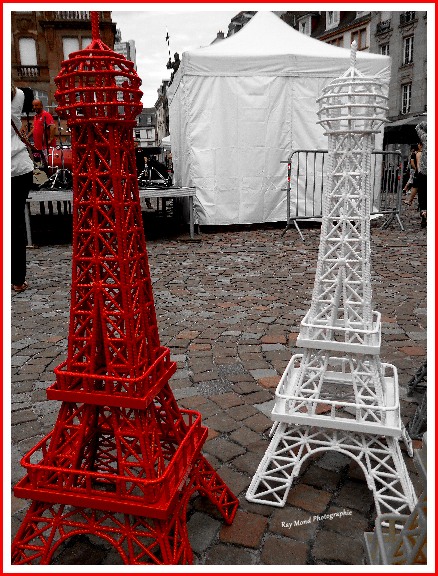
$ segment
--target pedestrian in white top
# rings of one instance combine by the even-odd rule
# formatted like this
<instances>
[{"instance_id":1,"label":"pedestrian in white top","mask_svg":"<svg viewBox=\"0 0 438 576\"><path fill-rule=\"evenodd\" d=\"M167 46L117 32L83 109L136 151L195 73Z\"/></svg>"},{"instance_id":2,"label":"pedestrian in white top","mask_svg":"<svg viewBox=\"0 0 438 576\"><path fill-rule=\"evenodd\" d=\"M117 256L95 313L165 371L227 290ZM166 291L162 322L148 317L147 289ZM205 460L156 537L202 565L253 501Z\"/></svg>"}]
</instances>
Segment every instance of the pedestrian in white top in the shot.
<instances>
[{"instance_id":1,"label":"pedestrian in white top","mask_svg":"<svg viewBox=\"0 0 438 576\"><path fill-rule=\"evenodd\" d=\"M17 292L21 292L29 288L26 279L26 243L25 206L27 197L33 183L33 170L34 166L25 143L20 138L17 132L21 131L21 118L24 101L24 92L12 85L11 90L11 213L11 281L13 289Z\"/></svg>"}]
</instances>

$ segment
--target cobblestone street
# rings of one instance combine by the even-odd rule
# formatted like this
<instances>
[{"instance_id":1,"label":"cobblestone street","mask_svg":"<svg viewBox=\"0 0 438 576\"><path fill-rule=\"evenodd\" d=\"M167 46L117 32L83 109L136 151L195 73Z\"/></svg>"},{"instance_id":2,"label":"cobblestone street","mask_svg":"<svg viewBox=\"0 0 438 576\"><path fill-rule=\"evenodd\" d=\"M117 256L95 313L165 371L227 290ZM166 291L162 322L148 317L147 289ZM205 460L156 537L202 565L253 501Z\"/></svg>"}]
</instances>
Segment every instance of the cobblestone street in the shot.
<instances>
[{"instance_id":1,"label":"cobblestone street","mask_svg":"<svg viewBox=\"0 0 438 576\"><path fill-rule=\"evenodd\" d=\"M301 351L296 345L300 322L310 305L318 252L320 228L315 225L303 225L304 242L293 229L280 238L282 228L273 224L204 229L195 242L187 241L187 234L147 239L147 247L161 344L169 348L178 368L170 383L179 406L199 411L210 432L202 452L242 503L231 526L227 526L208 500L195 494L188 507L187 526L196 564L213 565L365 564L363 532L374 530L375 506L360 466L341 453L327 452L306 460L283 508L254 504L245 500L245 492L268 445L269 418L276 386L292 355ZM12 296L12 487L26 474L19 460L53 429L61 402L47 400L45 389L55 381L53 369L66 359L69 316L72 245L51 244L27 251L29 290ZM395 222L386 230L380 230L381 220L372 221L373 309L382 314L381 360L397 366L403 420L406 424L416 408L421 395L406 396L406 384L426 358L427 334L426 234L412 208L402 215L405 232ZM121 560L109 544L90 535L70 538L52 561L57 564L121 564ZM16 533L30 502L12 496L12 537ZM417 493L422 489L414 466L401 443L407 466ZM346 510L346 515L329 520L314 517ZM296 526L293 521L311 518L311 522Z\"/></svg>"}]
</instances>

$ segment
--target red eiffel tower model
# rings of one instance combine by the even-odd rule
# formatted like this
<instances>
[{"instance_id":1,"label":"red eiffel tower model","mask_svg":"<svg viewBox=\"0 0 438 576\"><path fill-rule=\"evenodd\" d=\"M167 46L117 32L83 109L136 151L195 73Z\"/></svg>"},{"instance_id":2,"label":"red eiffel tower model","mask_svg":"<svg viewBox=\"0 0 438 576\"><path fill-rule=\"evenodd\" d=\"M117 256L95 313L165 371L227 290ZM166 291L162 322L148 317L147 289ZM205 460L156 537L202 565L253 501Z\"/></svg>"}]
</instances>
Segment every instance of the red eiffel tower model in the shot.
<instances>
[{"instance_id":1,"label":"red eiffel tower model","mask_svg":"<svg viewBox=\"0 0 438 576\"><path fill-rule=\"evenodd\" d=\"M140 83L132 62L113 52L100 40L97 12L92 12L92 43L84 50L72 53L56 79L58 112L68 120L72 138L74 197L72 297L67 361L55 369L56 381L47 391L48 398L63 401L54 429L22 459L28 473L14 488L15 495L33 500L12 545L12 564L49 564L54 553L63 542L74 535L91 534L113 544L125 564L191 564L193 557L187 534L186 509L190 496L196 491L208 497L222 514L227 524L231 524L239 502L200 453L207 434L199 413L178 408L168 382L176 368L167 348L160 346L149 271L136 175L132 129L142 108Z\"/></svg>"}]
</instances>

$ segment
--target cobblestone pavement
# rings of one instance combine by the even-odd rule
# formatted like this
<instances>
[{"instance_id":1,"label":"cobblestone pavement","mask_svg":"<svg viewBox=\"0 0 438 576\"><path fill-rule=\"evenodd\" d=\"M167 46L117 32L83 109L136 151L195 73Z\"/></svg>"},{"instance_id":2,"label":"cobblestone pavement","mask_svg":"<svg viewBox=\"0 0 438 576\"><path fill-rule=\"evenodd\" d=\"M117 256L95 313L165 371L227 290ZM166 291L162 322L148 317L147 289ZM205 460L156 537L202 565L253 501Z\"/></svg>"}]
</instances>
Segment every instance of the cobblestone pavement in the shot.
<instances>
[{"instance_id":1,"label":"cobblestone pavement","mask_svg":"<svg viewBox=\"0 0 438 576\"><path fill-rule=\"evenodd\" d=\"M179 368L170 383L180 407L198 410L210 432L202 452L237 496L241 503L233 524L227 527L205 498L195 497L189 504L187 524L196 564L215 565L364 564L363 532L374 528L375 508L361 469L346 456L331 451L305 461L283 509L246 502L245 492L268 444L267 434L272 423L268 417L275 388L295 348L300 321L310 305L319 241L318 227L304 227L304 243L293 229L281 238L279 225L210 228L192 243L183 235L148 240L148 253L161 342L168 347ZM72 247L68 244L44 246L28 252L28 292L12 295L12 486L25 475L19 459L53 428L61 403L46 399L46 389L54 380L53 369L66 359ZM405 233L395 223L387 230L381 230L377 221L372 224L373 308L383 314L381 360L394 364L398 370L403 421L409 420L420 397L406 398L406 383L426 358L426 235L411 212L404 219ZM122 562L108 544L83 536L67 542L59 564L118 564ZM12 536L16 534L29 502L12 496ZM346 509L351 515L288 528L284 524ZM420 488L414 465L404 452L416 491Z\"/></svg>"}]
</instances>

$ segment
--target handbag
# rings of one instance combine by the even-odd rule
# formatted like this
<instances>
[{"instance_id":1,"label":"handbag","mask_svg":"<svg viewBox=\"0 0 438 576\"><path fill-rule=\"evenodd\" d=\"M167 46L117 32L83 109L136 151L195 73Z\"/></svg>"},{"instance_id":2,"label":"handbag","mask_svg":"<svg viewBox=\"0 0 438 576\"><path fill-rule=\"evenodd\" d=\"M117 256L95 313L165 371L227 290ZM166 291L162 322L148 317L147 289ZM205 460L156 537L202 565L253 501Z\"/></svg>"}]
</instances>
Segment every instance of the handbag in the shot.
<instances>
[{"instance_id":1,"label":"handbag","mask_svg":"<svg viewBox=\"0 0 438 576\"><path fill-rule=\"evenodd\" d=\"M38 151L35 146L30 143L18 130L12 119L11 120L11 124L14 130L19 138L25 145L28 151L30 157L33 163L35 169L37 166L33 154L33 152L38 152Z\"/></svg>"},{"instance_id":2,"label":"handbag","mask_svg":"<svg viewBox=\"0 0 438 576\"><path fill-rule=\"evenodd\" d=\"M12 119L11 120L11 124L20 140L24 143L27 149L34 166L33 173L33 178L34 184L38 186L38 187L42 186L47 179L47 175L40 165L37 164L34 157L33 152L38 152L41 160L41 164L43 168L47 168L47 163L45 158L43 154L33 145L29 142L27 138L22 135L18 130Z\"/></svg>"}]
</instances>

